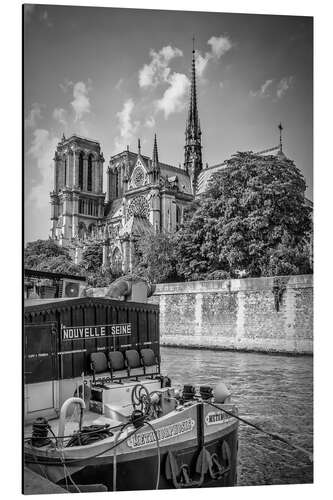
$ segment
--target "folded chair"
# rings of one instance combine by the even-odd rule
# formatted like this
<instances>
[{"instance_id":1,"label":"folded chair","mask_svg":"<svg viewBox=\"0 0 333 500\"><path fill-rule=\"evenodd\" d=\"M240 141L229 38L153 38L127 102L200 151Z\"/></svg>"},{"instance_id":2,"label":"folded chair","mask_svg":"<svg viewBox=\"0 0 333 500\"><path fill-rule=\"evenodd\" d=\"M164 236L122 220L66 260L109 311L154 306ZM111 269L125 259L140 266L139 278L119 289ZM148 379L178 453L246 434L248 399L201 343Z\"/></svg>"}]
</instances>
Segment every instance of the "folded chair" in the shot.
<instances>
[{"instance_id":1,"label":"folded chair","mask_svg":"<svg viewBox=\"0 0 333 500\"><path fill-rule=\"evenodd\" d=\"M150 348L143 348L140 352L141 357L143 366L144 374L147 375L156 375L160 373L160 365L158 356L155 355L154 351Z\"/></svg>"},{"instance_id":2,"label":"folded chair","mask_svg":"<svg viewBox=\"0 0 333 500\"><path fill-rule=\"evenodd\" d=\"M104 352L95 352L90 354L90 366L93 376L93 382L95 382L95 378L96 374L99 374L104 373L107 377L110 374L106 355Z\"/></svg>"},{"instance_id":3,"label":"folded chair","mask_svg":"<svg viewBox=\"0 0 333 500\"><path fill-rule=\"evenodd\" d=\"M119 351L110 351L108 354L108 358L110 371L112 380L117 379L121 380L122 378L126 378L127 376L127 372L125 364L125 362L123 354Z\"/></svg>"},{"instance_id":4,"label":"folded chair","mask_svg":"<svg viewBox=\"0 0 333 500\"><path fill-rule=\"evenodd\" d=\"M141 362L140 356L138 351L134 349L130 349L132 350L126 350L125 353L126 362L127 366L128 376L129 377L133 376L137 378L140 375L144 375L144 371Z\"/></svg>"}]
</instances>

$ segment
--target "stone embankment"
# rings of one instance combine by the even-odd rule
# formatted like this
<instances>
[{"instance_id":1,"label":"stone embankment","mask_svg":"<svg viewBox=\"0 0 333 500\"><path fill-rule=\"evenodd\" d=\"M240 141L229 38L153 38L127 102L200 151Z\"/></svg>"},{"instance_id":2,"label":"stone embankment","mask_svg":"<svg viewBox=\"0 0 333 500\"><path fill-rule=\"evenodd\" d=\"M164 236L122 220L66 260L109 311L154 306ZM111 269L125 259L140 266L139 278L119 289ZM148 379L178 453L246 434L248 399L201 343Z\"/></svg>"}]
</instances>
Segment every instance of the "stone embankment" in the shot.
<instances>
[{"instance_id":1,"label":"stone embankment","mask_svg":"<svg viewBox=\"0 0 333 500\"><path fill-rule=\"evenodd\" d=\"M154 295L148 301L160 304L160 322L161 344L175 346L287 353L298 354L313 354L313 275L291 276L189 282L157 285Z\"/></svg>"}]
</instances>

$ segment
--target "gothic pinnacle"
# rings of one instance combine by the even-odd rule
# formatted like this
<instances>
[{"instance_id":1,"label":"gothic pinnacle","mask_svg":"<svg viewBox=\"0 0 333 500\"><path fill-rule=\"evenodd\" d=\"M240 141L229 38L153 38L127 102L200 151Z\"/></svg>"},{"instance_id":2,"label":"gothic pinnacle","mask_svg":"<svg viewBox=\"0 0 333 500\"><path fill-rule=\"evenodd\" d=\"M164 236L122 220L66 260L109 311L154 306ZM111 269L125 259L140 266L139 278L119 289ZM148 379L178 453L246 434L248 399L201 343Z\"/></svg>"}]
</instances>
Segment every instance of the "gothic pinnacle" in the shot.
<instances>
[{"instance_id":1,"label":"gothic pinnacle","mask_svg":"<svg viewBox=\"0 0 333 500\"><path fill-rule=\"evenodd\" d=\"M158 158L158 154L157 141L156 133L155 132L154 138L153 155L152 162L153 160L153 166L156 168L159 162Z\"/></svg>"}]
</instances>

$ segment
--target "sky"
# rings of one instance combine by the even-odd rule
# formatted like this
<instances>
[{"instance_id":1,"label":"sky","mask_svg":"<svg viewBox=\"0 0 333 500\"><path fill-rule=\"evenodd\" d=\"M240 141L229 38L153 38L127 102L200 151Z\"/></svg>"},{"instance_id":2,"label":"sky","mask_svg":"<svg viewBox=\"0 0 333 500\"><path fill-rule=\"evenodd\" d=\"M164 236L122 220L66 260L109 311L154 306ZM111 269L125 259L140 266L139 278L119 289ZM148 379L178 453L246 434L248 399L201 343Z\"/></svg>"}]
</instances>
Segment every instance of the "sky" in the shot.
<instances>
[{"instance_id":1,"label":"sky","mask_svg":"<svg viewBox=\"0 0 333 500\"><path fill-rule=\"evenodd\" d=\"M225 160L238 151L260 151L279 144L278 123L283 125L283 148L286 155L295 161L305 177L308 197L312 200L313 182L313 33L312 17L299 17L84 7L25 5L24 16L24 182L25 241L48 238L50 222L49 193L52 189L54 151L63 134L67 137L75 133L99 141L105 158L104 172L111 156L125 149L127 144L135 152L140 137L143 155L152 155L153 135L157 134L160 161L178 166L183 161L185 123L189 98L192 40L195 35L199 117L201 122L204 164L211 166Z\"/></svg>"}]
</instances>

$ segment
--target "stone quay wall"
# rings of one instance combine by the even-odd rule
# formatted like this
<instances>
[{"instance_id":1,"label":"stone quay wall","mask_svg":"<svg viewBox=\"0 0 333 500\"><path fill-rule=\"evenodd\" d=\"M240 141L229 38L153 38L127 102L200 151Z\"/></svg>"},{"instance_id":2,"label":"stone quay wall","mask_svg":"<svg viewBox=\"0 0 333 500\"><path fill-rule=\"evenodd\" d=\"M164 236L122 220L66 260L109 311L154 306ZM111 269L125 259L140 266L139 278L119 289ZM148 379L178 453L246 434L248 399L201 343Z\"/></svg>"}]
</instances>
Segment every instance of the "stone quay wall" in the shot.
<instances>
[{"instance_id":1,"label":"stone quay wall","mask_svg":"<svg viewBox=\"0 0 333 500\"><path fill-rule=\"evenodd\" d=\"M160 329L162 345L207 348L301 354L313 354L313 275L299 275L294 276L254 278L189 282L183 283L158 284L154 294L148 301L160 305Z\"/></svg>"}]
</instances>

